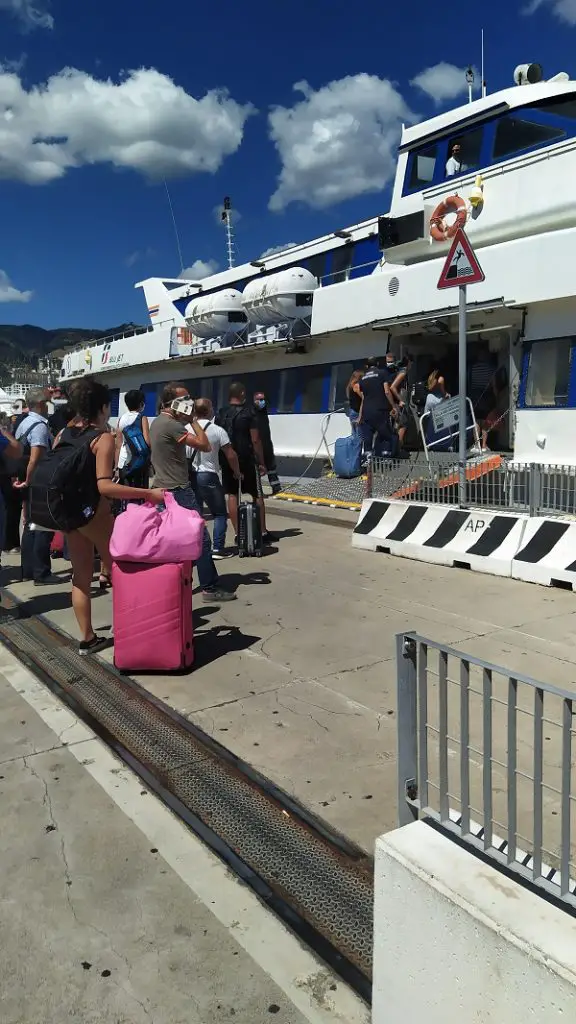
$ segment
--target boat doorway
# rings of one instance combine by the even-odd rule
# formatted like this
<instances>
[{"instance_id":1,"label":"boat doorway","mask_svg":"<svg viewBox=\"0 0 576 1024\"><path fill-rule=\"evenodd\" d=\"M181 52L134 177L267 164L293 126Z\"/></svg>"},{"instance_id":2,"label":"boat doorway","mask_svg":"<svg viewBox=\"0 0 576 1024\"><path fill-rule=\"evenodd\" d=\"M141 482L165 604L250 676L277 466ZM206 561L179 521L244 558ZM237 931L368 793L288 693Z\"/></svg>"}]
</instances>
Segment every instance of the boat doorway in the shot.
<instances>
[{"instance_id":1,"label":"boat doorway","mask_svg":"<svg viewBox=\"0 0 576 1024\"><path fill-rule=\"evenodd\" d=\"M478 424L484 432L487 445L491 450L505 452L513 449L513 404L511 400L510 376L512 333L508 330L481 333L471 333L467 339L467 395L472 402ZM426 333L391 340L390 347L399 359L409 354L413 357L409 374L409 384L427 384L430 375L436 371L443 378L447 395L453 396L459 393L459 378L458 340L456 334L449 333L432 337Z\"/></svg>"}]
</instances>

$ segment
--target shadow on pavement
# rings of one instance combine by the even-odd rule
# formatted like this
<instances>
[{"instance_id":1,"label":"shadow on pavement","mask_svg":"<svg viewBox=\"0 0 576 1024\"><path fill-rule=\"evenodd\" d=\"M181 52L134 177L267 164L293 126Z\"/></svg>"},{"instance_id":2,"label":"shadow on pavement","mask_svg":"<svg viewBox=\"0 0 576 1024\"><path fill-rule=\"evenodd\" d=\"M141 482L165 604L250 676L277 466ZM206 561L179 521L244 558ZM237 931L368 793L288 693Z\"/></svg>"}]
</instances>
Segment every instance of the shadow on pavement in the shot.
<instances>
[{"instance_id":1,"label":"shadow on pavement","mask_svg":"<svg viewBox=\"0 0 576 1024\"><path fill-rule=\"evenodd\" d=\"M219 579L219 583L223 588L235 593L240 586L263 585L269 585L271 581L269 573L264 571L255 571L244 574L238 573L229 573L220 575Z\"/></svg>"},{"instance_id":2,"label":"shadow on pavement","mask_svg":"<svg viewBox=\"0 0 576 1024\"><path fill-rule=\"evenodd\" d=\"M214 626L202 631L195 631L194 638L195 658L192 671L210 664L223 656L232 652L237 652L245 650L261 640L259 636L243 633L238 626Z\"/></svg>"}]
</instances>

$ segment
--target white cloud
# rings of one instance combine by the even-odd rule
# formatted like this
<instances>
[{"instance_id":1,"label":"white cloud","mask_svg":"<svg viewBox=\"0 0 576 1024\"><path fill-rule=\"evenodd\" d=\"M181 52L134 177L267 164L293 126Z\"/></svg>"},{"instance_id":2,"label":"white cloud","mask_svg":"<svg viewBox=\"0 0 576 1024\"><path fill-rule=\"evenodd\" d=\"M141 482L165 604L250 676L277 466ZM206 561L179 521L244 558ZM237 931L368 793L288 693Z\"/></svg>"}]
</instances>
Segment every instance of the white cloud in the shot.
<instances>
[{"instance_id":1,"label":"white cloud","mask_svg":"<svg viewBox=\"0 0 576 1024\"><path fill-rule=\"evenodd\" d=\"M524 13L528 15L533 15L539 8L548 7L559 20L571 25L576 25L576 0L532 0L525 9Z\"/></svg>"},{"instance_id":2,"label":"white cloud","mask_svg":"<svg viewBox=\"0 0 576 1024\"><path fill-rule=\"evenodd\" d=\"M414 117L401 95L392 83L373 75L360 74L334 81L315 91L305 82L296 83L293 88L304 97L291 108L276 107L269 113L269 129L282 163L278 186L269 203L270 210L280 210L298 199L313 207L321 208L364 193L381 190L392 177L396 161L396 150L402 121L412 121Z\"/></svg>"},{"instance_id":3,"label":"white cloud","mask_svg":"<svg viewBox=\"0 0 576 1024\"><path fill-rule=\"evenodd\" d=\"M467 92L468 88L466 80L466 68L461 68L445 62L441 62L424 70L411 80L410 84L422 91L432 98L435 104L439 105L448 100L452 100ZM475 83L480 86L480 77L475 68Z\"/></svg>"},{"instance_id":4,"label":"white cloud","mask_svg":"<svg viewBox=\"0 0 576 1024\"><path fill-rule=\"evenodd\" d=\"M125 258L124 262L127 267L132 267L138 262L149 259L155 256L156 252L152 247L148 246L143 249L139 249L132 252Z\"/></svg>"},{"instance_id":5,"label":"white cloud","mask_svg":"<svg viewBox=\"0 0 576 1024\"><path fill-rule=\"evenodd\" d=\"M198 258L193 264L181 272L178 277L188 280L200 280L214 274L218 269L219 265L215 260L211 259L204 261Z\"/></svg>"},{"instance_id":6,"label":"white cloud","mask_svg":"<svg viewBox=\"0 0 576 1024\"><path fill-rule=\"evenodd\" d=\"M0 269L0 303L17 302L24 303L29 302L33 295L31 290L22 291L13 286L6 272Z\"/></svg>"},{"instance_id":7,"label":"white cloud","mask_svg":"<svg viewBox=\"0 0 576 1024\"><path fill-rule=\"evenodd\" d=\"M62 177L69 168L98 163L110 163L118 168L129 168L156 180L204 171L214 173L226 157L238 149L242 141L244 125L254 108L236 103L224 90L212 90L198 100L176 85L171 78L153 69L142 69L125 73L120 82L100 80L74 68L67 68L48 79L45 84L26 90L17 74L0 70L0 178L19 180L31 184L43 184Z\"/></svg>"},{"instance_id":8,"label":"white cloud","mask_svg":"<svg viewBox=\"0 0 576 1024\"><path fill-rule=\"evenodd\" d=\"M260 259L274 255L292 247L299 243L293 242L289 242L284 244L280 245L273 246L267 249L260 255Z\"/></svg>"},{"instance_id":9,"label":"white cloud","mask_svg":"<svg viewBox=\"0 0 576 1024\"><path fill-rule=\"evenodd\" d=\"M18 19L23 29L28 30L39 28L52 29L54 24L54 20L47 10L48 5L39 0L35 3L34 0L0 0L0 11L7 11Z\"/></svg>"}]
</instances>

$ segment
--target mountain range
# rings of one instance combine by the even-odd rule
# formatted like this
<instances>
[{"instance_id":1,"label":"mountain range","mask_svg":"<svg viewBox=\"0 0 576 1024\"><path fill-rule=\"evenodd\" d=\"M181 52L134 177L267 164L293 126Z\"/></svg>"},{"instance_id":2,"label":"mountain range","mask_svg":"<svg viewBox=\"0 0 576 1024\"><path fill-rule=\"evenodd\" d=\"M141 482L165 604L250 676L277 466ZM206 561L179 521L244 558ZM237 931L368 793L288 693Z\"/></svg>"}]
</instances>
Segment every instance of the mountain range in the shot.
<instances>
[{"instance_id":1,"label":"mountain range","mask_svg":"<svg viewBox=\"0 0 576 1024\"><path fill-rule=\"evenodd\" d=\"M39 357L54 353L61 355L63 351L86 342L90 343L113 334L119 334L135 327L135 324L124 324L104 330L65 327L49 330L34 325L25 324L21 325L0 325L0 363L3 367L34 367Z\"/></svg>"}]
</instances>

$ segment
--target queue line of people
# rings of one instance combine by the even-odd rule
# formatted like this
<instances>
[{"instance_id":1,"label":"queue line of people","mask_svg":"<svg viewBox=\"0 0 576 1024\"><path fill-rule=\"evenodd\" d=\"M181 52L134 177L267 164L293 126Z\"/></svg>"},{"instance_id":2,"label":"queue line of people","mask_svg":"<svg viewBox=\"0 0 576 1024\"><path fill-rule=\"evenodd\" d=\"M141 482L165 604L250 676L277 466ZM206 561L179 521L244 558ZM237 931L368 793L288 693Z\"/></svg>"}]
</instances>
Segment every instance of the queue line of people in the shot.
<instances>
[{"instance_id":1,"label":"queue line of people","mask_svg":"<svg viewBox=\"0 0 576 1024\"><path fill-rule=\"evenodd\" d=\"M185 385L174 381L163 388L158 416L150 424L144 413L144 395L136 390L126 394L127 411L120 419L116 431L109 426L110 398L106 385L87 377L71 385L56 434L51 432L48 420L47 392L39 388L27 394L27 411L15 427L15 436L0 426L0 444L5 476L10 476L11 494L23 498L22 579L32 579L37 586L60 584L66 581L51 573L50 550L53 534L33 523L28 492L38 466L47 453L56 448L83 449L81 490L86 508L81 525L64 533L67 553L72 565L72 604L80 633L79 654L98 653L112 642L96 634L92 626L91 603L95 552L100 561L99 585L104 589L111 585L110 540L114 523L113 508L120 509L129 501L150 502L161 506L168 490L179 504L202 513L204 503L214 515L214 551L207 528L197 568L203 600L214 604L234 600L236 595L220 585L215 561L226 554L225 541L228 516L237 532L238 494L249 493L260 507L263 537L268 544L274 539L266 530L261 474L276 471L273 455L266 461L255 412L247 403L245 388L239 382L231 386L228 405L216 417L209 399L196 400L190 417L191 398ZM0 530L5 520L3 502L0 497ZM178 412L178 403L185 403L187 413Z\"/></svg>"}]
</instances>

